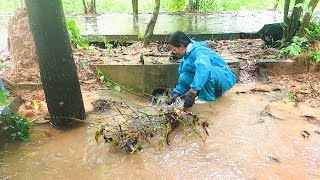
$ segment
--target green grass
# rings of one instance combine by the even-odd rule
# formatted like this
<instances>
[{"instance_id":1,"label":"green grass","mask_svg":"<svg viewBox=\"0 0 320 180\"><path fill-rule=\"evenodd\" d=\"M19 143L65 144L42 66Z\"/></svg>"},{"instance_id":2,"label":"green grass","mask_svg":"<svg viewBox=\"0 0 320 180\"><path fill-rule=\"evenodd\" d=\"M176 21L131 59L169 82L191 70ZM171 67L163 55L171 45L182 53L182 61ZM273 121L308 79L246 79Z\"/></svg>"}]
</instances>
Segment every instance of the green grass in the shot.
<instances>
[{"instance_id":1,"label":"green grass","mask_svg":"<svg viewBox=\"0 0 320 180\"><path fill-rule=\"evenodd\" d=\"M264 1L266 0L206 0L202 0L200 6L201 6L201 10L210 11L239 10L263 10L272 9L276 0ZM108 0L97 0L97 13L132 13L132 7L131 0L118 0L114 1ZM162 0L160 12L166 12L183 11L187 8L188 4L188 0ZM82 0L62 0L65 13L82 13L83 9ZM0 13L12 13L20 7L21 7L21 0L0 0ZM141 13L152 12L154 4L154 0L139 0L139 12ZM284 0L279 0L278 11L283 9Z\"/></svg>"}]
</instances>

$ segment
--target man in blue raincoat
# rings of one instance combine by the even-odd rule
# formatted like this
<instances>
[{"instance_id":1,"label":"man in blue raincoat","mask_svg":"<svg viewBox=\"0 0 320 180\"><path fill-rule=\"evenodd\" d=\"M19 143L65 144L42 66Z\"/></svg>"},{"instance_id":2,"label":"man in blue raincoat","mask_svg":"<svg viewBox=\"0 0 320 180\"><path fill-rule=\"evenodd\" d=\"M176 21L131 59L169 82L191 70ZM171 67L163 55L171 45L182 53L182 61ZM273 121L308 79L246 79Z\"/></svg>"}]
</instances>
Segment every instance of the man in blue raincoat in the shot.
<instances>
[{"instance_id":1,"label":"man in blue raincoat","mask_svg":"<svg viewBox=\"0 0 320 180\"><path fill-rule=\"evenodd\" d=\"M208 48L206 42L197 42L190 39L184 32L178 31L171 36L169 40L169 44L172 50L178 55L183 56L179 66L179 74L178 83L174 89L173 88L172 96L168 104L171 104L176 101L177 97L181 96L184 101L184 107L187 108L192 107L194 103L197 96L199 101L204 101L204 102L216 100L217 97L223 95L225 92L233 87L236 81L236 77L228 65L223 58L219 56L216 52Z\"/></svg>"}]
</instances>

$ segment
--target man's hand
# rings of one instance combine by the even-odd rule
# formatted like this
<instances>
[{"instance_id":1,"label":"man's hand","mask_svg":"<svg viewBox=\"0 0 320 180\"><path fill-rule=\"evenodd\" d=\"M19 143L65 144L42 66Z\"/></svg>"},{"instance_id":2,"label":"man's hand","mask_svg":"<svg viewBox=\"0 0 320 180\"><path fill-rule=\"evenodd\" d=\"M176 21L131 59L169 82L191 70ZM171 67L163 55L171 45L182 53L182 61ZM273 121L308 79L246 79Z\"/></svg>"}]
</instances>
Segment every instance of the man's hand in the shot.
<instances>
[{"instance_id":1,"label":"man's hand","mask_svg":"<svg viewBox=\"0 0 320 180\"><path fill-rule=\"evenodd\" d=\"M176 101L177 97L181 96L179 95L181 94L176 93L174 94L173 95L167 103L169 105L170 105Z\"/></svg>"},{"instance_id":2,"label":"man's hand","mask_svg":"<svg viewBox=\"0 0 320 180\"><path fill-rule=\"evenodd\" d=\"M182 96L181 95L181 99L185 100L184 101L184 106L185 108L189 108L192 107L195 101L195 99L197 95L196 91L194 90L190 90L187 92Z\"/></svg>"}]
</instances>

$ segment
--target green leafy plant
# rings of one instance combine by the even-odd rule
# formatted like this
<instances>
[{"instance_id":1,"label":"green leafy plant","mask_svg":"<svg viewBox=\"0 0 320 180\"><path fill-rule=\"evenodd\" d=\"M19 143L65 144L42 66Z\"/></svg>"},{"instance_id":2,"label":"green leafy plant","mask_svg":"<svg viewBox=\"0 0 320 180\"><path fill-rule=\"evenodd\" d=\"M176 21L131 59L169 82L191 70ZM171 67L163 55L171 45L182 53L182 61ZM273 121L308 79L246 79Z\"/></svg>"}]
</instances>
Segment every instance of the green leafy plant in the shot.
<instances>
[{"instance_id":1,"label":"green leafy plant","mask_svg":"<svg viewBox=\"0 0 320 180\"><path fill-rule=\"evenodd\" d=\"M294 101L296 97L297 97L295 93L291 92L289 93L288 94L288 98L290 101Z\"/></svg>"},{"instance_id":2,"label":"green leafy plant","mask_svg":"<svg viewBox=\"0 0 320 180\"><path fill-rule=\"evenodd\" d=\"M101 84L102 84L106 83L103 81L105 81L105 77L103 73L97 68L96 67L97 73L98 80L99 80Z\"/></svg>"},{"instance_id":3,"label":"green leafy plant","mask_svg":"<svg viewBox=\"0 0 320 180\"><path fill-rule=\"evenodd\" d=\"M115 82L111 80L106 78L104 74L98 69L97 70L97 75L99 80L101 84L107 87L112 87L115 89L113 90L120 91L121 91L121 86L117 83L115 83Z\"/></svg>"},{"instance_id":4,"label":"green leafy plant","mask_svg":"<svg viewBox=\"0 0 320 180\"><path fill-rule=\"evenodd\" d=\"M310 22L307 28L305 28L306 33L309 38L312 39L320 40L320 20L315 20L311 22Z\"/></svg>"},{"instance_id":5,"label":"green leafy plant","mask_svg":"<svg viewBox=\"0 0 320 180\"><path fill-rule=\"evenodd\" d=\"M5 141L9 142L18 139L22 140L26 140L29 136L29 130L33 123L32 121L27 121L27 119L26 118L21 116L16 113L13 112L7 107L0 112L0 137L5 137Z\"/></svg>"},{"instance_id":6,"label":"green leafy plant","mask_svg":"<svg viewBox=\"0 0 320 180\"><path fill-rule=\"evenodd\" d=\"M306 2L302 3L298 3L297 5L294 6L297 7L301 7L304 12L305 13L309 13L307 14L312 15L312 7L309 7L309 4Z\"/></svg>"},{"instance_id":7,"label":"green leafy plant","mask_svg":"<svg viewBox=\"0 0 320 180\"><path fill-rule=\"evenodd\" d=\"M143 33L139 33L138 36L138 38L139 40L144 39L144 34Z\"/></svg>"},{"instance_id":8,"label":"green leafy plant","mask_svg":"<svg viewBox=\"0 0 320 180\"><path fill-rule=\"evenodd\" d=\"M165 9L170 12L179 11L183 11L185 9L187 2L186 4L186 0L164 0L163 4L162 2L164 9Z\"/></svg>"},{"instance_id":9,"label":"green leafy plant","mask_svg":"<svg viewBox=\"0 0 320 180\"><path fill-rule=\"evenodd\" d=\"M320 62L320 52L318 51L314 52L309 52L308 56L315 60L316 62Z\"/></svg>"},{"instance_id":10,"label":"green leafy plant","mask_svg":"<svg viewBox=\"0 0 320 180\"><path fill-rule=\"evenodd\" d=\"M74 19L67 19L66 22L67 27L69 36L70 38L71 43L75 45L78 48L84 47L85 48L89 47L89 44L87 40L81 36L81 35L79 31L78 27L77 27Z\"/></svg>"},{"instance_id":11,"label":"green leafy plant","mask_svg":"<svg viewBox=\"0 0 320 180\"><path fill-rule=\"evenodd\" d=\"M112 52L113 45L107 42L105 42L105 47L109 53Z\"/></svg>"},{"instance_id":12,"label":"green leafy plant","mask_svg":"<svg viewBox=\"0 0 320 180\"><path fill-rule=\"evenodd\" d=\"M302 37L294 36L291 44L288 45L288 46L281 49L280 52L281 53L292 55L296 56L297 55L301 53L302 52L307 49L306 42L307 44L308 39L306 37Z\"/></svg>"},{"instance_id":13,"label":"green leafy plant","mask_svg":"<svg viewBox=\"0 0 320 180\"><path fill-rule=\"evenodd\" d=\"M9 92L5 90L0 90L0 106L6 103L8 103L8 100ZM0 64L0 69L4 68L8 67L6 66L1 63Z\"/></svg>"},{"instance_id":14,"label":"green leafy plant","mask_svg":"<svg viewBox=\"0 0 320 180\"><path fill-rule=\"evenodd\" d=\"M8 101L9 92L5 90L0 90L0 106L6 103L8 103L9 99Z\"/></svg>"}]
</instances>

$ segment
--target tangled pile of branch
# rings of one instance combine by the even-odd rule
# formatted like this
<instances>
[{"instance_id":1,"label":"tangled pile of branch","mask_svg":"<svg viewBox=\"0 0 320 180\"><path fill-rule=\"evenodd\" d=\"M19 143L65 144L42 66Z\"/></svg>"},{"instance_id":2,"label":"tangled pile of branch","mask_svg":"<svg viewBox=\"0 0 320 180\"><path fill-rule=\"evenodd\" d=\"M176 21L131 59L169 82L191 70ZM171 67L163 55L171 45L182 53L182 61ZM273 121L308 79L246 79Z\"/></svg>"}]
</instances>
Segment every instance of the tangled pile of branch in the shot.
<instances>
[{"instance_id":1,"label":"tangled pile of branch","mask_svg":"<svg viewBox=\"0 0 320 180\"><path fill-rule=\"evenodd\" d=\"M123 150L127 152L132 152L140 150L145 147L149 144L151 144L150 140L156 138L160 138L164 145L170 146L168 138L169 134L176 128L181 124L182 124L184 128L188 128L188 133L192 134L196 134L204 140L205 139L201 136L199 127L203 129L204 135L205 136L209 135L207 130L208 126L208 121L200 122L199 116L192 113L181 108L179 108L175 105L168 106L163 106L155 111L157 113L149 114L140 110L134 111L131 107L127 106L127 107L131 112L127 114L118 107L116 106L114 107L122 117L124 121L118 122L112 122L104 124L100 129L94 132L95 138L97 143L102 136L104 141L117 148Z\"/></svg>"}]
</instances>

